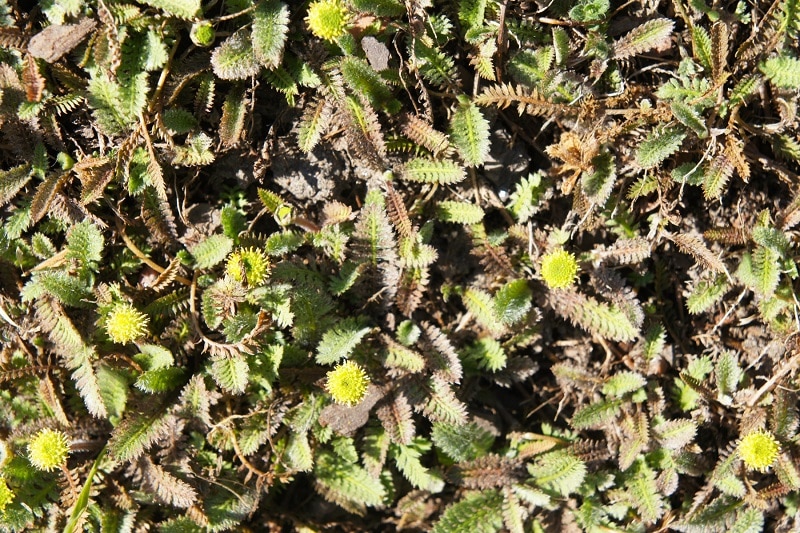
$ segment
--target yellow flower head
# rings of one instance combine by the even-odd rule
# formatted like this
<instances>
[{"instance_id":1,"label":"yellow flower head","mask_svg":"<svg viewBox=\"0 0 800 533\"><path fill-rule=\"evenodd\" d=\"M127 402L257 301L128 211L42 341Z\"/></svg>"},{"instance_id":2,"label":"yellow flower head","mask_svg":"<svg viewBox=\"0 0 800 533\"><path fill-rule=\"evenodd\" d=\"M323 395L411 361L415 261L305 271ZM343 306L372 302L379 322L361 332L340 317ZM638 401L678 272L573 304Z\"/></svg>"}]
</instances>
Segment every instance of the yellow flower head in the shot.
<instances>
[{"instance_id":1,"label":"yellow flower head","mask_svg":"<svg viewBox=\"0 0 800 533\"><path fill-rule=\"evenodd\" d=\"M4 477L0 477L0 517L2 517L8 504L12 502L14 498L14 493L8 486Z\"/></svg>"},{"instance_id":2,"label":"yellow flower head","mask_svg":"<svg viewBox=\"0 0 800 533\"><path fill-rule=\"evenodd\" d=\"M49 471L59 467L64 464L70 451L69 444L66 435L62 432L47 428L40 431L30 440L28 447L28 457L33 466L40 470Z\"/></svg>"},{"instance_id":3,"label":"yellow flower head","mask_svg":"<svg viewBox=\"0 0 800 533\"><path fill-rule=\"evenodd\" d=\"M759 430L745 435L740 441L737 450L739 456L746 465L748 469L762 471L766 471L771 464L776 460L780 451L780 445L773 435L769 432L763 430Z\"/></svg>"},{"instance_id":4,"label":"yellow flower head","mask_svg":"<svg viewBox=\"0 0 800 533\"><path fill-rule=\"evenodd\" d=\"M334 41L344 34L349 20L349 14L342 0L317 0L310 4L308 10L308 14L305 20L312 33L318 37L330 41Z\"/></svg>"},{"instance_id":5,"label":"yellow flower head","mask_svg":"<svg viewBox=\"0 0 800 533\"><path fill-rule=\"evenodd\" d=\"M326 389L337 403L350 406L358 404L365 396L370 380L364 369L363 369L356 363L352 361L348 361L338 366L333 370L327 373L327 378Z\"/></svg>"},{"instance_id":6,"label":"yellow flower head","mask_svg":"<svg viewBox=\"0 0 800 533\"><path fill-rule=\"evenodd\" d=\"M105 327L108 334L112 341L119 343L126 343L131 342L141 337L147 333L147 328L149 320L148 316L140 312L129 303L118 303L110 311L105 320Z\"/></svg>"},{"instance_id":7,"label":"yellow flower head","mask_svg":"<svg viewBox=\"0 0 800 533\"><path fill-rule=\"evenodd\" d=\"M554 289L558 289L567 287L574 283L578 270L578 264L577 260L573 254L562 249L544 255L541 262L541 276L549 288Z\"/></svg>"},{"instance_id":8,"label":"yellow flower head","mask_svg":"<svg viewBox=\"0 0 800 533\"><path fill-rule=\"evenodd\" d=\"M247 248L238 250L230 255L226 265L226 271L230 277L237 281L241 282L246 281L248 285L252 287L260 285L265 280L269 270L269 260L263 251L253 248Z\"/></svg>"}]
</instances>

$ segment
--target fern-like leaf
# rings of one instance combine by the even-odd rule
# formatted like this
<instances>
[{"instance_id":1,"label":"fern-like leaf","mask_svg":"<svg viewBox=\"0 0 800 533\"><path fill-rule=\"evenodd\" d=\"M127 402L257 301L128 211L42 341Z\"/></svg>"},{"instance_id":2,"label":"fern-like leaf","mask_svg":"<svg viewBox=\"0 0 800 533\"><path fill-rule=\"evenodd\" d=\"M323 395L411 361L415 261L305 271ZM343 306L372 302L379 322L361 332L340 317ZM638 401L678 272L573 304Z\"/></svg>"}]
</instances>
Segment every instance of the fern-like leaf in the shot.
<instances>
[{"instance_id":1,"label":"fern-like leaf","mask_svg":"<svg viewBox=\"0 0 800 533\"><path fill-rule=\"evenodd\" d=\"M735 167L733 163L727 155L723 153L717 155L714 159L704 170L704 176L702 186L706 200L719 198L724 192L728 181L733 174Z\"/></svg>"},{"instance_id":2,"label":"fern-like leaf","mask_svg":"<svg viewBox=\"0 0 800 533\"><path fill-rule=\"evenodd\" d=\"M652 168L658 165L678 150L687 134L682 128L671 127L673 128L658 128L651 133L641 144L637 150L636 158L638 163L642 168L647 169Z\"/></svg>"},{"instance_id":3,"label":"fern-like leaf","mask_svg":"<svg viewBox=\"0 0 800 533\"><path fill-rule=\"evenodd\" d=\"M432 440L436 447L455 461L470 461L486 454L494 442L494 438L488 430L479 426L473 422L457 425L435 422L431 432Z\"/></svg>"},{"instance_id":4,"label":"fern-like leaf","mask_svg":"<svg viewBox=\"0 0 800 533\"><path fill-rule=\"evenodd\" d=\"M240 394L245 392L249 379L249 366L245 358L239 353L230 353L228 354L221 354L213 357L210 371L214 380L223 391L234 394Z\"/></svg>"},{"instance_id":5,"label":"fern-like leaf","mask_svg":"<svg viewBox=\"0 0 800 533\"><path fill-rule=\"evenodd\" d=\"M32 176L30 164L23 164L8 170L0 171L0 207L11 201L22 187L30 180Z\"/></svg>"},{"instance_id":6,"label":"fern-like leaf","mask_svg":"<svg viewBox=\"0 0 800 533\"><path fill-rule=\"evenodd\" d=\"M148 414L130 415L113 430L111 438L108 443L109 451L116 460L123 461L131 461L139 457L157 441L167 433L172 417L166 414L160 409L155 408Z\"/></svg>"},{"instance_id":7,"label":"fern-like leaf","mask_svg":"<svg viewBox=\"0 0 800 533\"><path fill-rule=\"evenodd\" d=\"M632 30L624 37L616 41L613 47L616 59L624 59L655 48L663 48L669 44L674 26L674 21L664 18L657 18L648 21Z\"/></svg>"},{"instance_id":8,"label":"fern-like leaf","mask_svg":"<svg viewBox=\"0 0 800 533\"><path fill-rule=\"evenodd\" d=\"M457 183L466 179L466 174L461 166L449 160L437 160L425 158L414 158L405 163L402 168L401 174L404 179L415 182L426 183L436 183L442 185L448 185Z\"/></svg>"},{"instance_id":9,"label":"fern-like leaf","mask_svg":"<svg viewBox=\"0 0 800 533\"><path fill-rule=\"evenodd\" d=\"M800 89L800 59L787 56L778 56L767 60L759 66L760 69L769 80L775 85L779 87L791 89Z\"/></svg>"},{"instance_id":10,"label":"fern-like leaf","mask_svg":"<svg viewBox=\"0 0 800 533\"><path fill-rule=\"evenodd\" d=\"M450 124L450 137L452 142L465 162L469 166L480 166L485 162L488 156L490 147L489 136L489 123L475 104L465 99L460 101L460 105L453 115Z\"/></svg>"},{"instance_id":11,"label":"fern-like leaf","mask_svg":"<svg viewBox=\"0 0 800 533\"><path fill-rule=\"evenodd\" d=\"M443 221L470 225L478 223L482 221L484 216L484 211L480 206L467 202L444 200L437 205L438 218Z\"/></svg>"},{"instance_id":12,"label":"fern-like leaf","mask_svg":"<svg viewBox=\"0 0 800 533\"><path fill-rule=\"evenodd\" d=\"M703 280L698 283L692 291L686 301L688 311L692 314L699 314L705 312L721 299L727 291L729 287L728 280L726 276L719 274L711 280Z\"/></svg>"},{"instance_id":13,"label":"fern-like leaf","mask_svg":"<svg viewBox=\"0 0 800 533\"><path fill-rule=\"evenodd\" d=\"M410 445L394 445L392 454L394 457L395 463L402 474L414 487L433 493L440 492L444 487L444 482L440 474L427 468L422 464L421 459L423 453L429 451L431 447L430 443L425 440L417 437Z\"/></svg>"},{"instance_id":14,"label":"fern-like leaf","mask_svg":"<svg viewBox=\"0 0 800 533\"><path fill-rule=\"evenodd\" d=\"M161 466L154 463L148 457L140 457L137 463L137 466L142 475L143 487L145 490L153 494L162 502L175 507L182 508L190 507L197 499L197 493L189 484L171 474Z\"/></svg>"},{"instance_id":15,"label":"fern-like leaf","mask_svg":"<svg viewBox=\"0 0 800 533\"><path fill-rule=\"evenodd\" d=\"M501 530L503 526L503 501L502 494L496 489L468 493L462 500L452 505L445 510L441 518L433 525L432 533L494 533Z\"/></svg>"},{"instance_id":16,"label":"fern-like leaf","mask_svg":"<svg viewBox=\"0 0 800 533\"><path fill-rule=\"evenodd\" d=\"M618 399L613 400L603 400L589 405L578 410L573 417L570 424L576 429L596 428L604 425L616 418L620 411L623 401Z\"/></svg>"},{"instance_id":17,"label":"fern-like leaf","mask_svg":"<svg viewBox=\"0 0 800 533\"><path fill-rule=\"evenodd\" d=\"M687 234L676 234L669 235L669 239L676 244L681 251L690 255L704 268L716 273L726 273L727 271L724 262L707 247L699 236Z\"/></svg>"},{"instance_id":18,"label":"fern-like leaf","mask_svg":"<svg viewBox=\"0 0 800 533\"><path fill-rule=\"evenodd\" d=\"M500 84L487 88L473 100L474 104L481 106L493 105L503 109L516 104L519 115L525 113L535 116L550 116L564 114L571 111L568 105L549 102L535 90L529 90L521 86L516 86L509 84Z\"/></svg>"},{"instance_id":19,"label":"fern-like leaf","mask_svg":"<svg viewBox=\"0 0 800 533\"><path fill-rule=\"evenodd\" d=\"M320 364L333 364L349 356L356 347L361 341L372 329L364 326L357 318L348 318L339 322L335 327L330 329L324 333L320 342L317 347L316 362Z\"/></svg>"},{"instance_id":20,"label":"fern-like leaf","mask_svg":"<svg viewBox=\"0 0 800 533\"><path fill-rule=\"evenodd\" d=\"M251 36L253 49L255 57L262 65L269 69L277 68L281 62L288 29L289 17L289 10L285 3L272 0L265 0L259 4L253 14L253 23Z\"/></svg>"},{"instance_id":21,"label":"fern-like leaf","mask_svg":"<svg viewBox=\"0 0 800 533\"><path fill-rule=\"evenodd\" d=\"M328 500L363 514L367 506L379 506L382 502L385 494L385 490L379 479L371 476L362 468L326 450L322 450L317 454L314 473L318 487L322 492L323 496Z\"/></svg>"},{"instance_id":22,"label":"fern-like leaf","mask_svg":"<svg viewBox=\"0 0 800 533\"><path fill-rule=\"evenodd\" d=\"M587 466L582 460L568 451L563 449L549 452L537 458L535 462L528 465L528 470L534 481L541 488L555 493L565 497L579 488L587 474Z\"/></svg>"},{"instance_id":23,"label":"fern-like leaf","mask_svg":"<svg viewBox=\"0 0 800 533\"><path fill-rule=\"evenodd\" d=\"M404 119L401 128L403 134L417 144L424 147L428 150L435 156L448 151L450 144L448 137L443 133L433 128L433 126L423 118L416 115L407 115Z\"/></svg>"}]
</instances>

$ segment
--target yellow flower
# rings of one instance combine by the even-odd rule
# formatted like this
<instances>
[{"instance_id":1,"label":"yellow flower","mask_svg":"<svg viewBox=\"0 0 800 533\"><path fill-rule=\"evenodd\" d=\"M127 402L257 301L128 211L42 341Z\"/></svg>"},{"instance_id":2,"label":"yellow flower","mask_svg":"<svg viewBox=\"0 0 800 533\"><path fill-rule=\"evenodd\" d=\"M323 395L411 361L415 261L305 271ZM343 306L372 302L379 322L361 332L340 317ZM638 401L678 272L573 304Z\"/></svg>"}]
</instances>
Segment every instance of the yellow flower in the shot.
<instances>
[{"instance_id":1,"label":"yellow flower","mask_svg":"<svg viewBox=\"0 0 800 533\"><path fill-rule=\"evenodd\" d=\"M64 464L70 451L69 443L66 436L63 432L54 430L48 428L40 431L32 438L28 446L28 453L29 459L33 466L40 470L49 471L59 467Z\"/></svg>"},{"instance_id":2,"label":"yellow flower","mask_svg":"<svg viewBox=\"0 0 800 533\"><path fill-rule=\"evenodd\" d=\"M358 404L365 396L370 380L365 371L356 363L352 361L348 361L338 366L333 370L327 373L327 378L326 389L337 403L350 406Z\"/></svg>"},{"instance_id":3,"label":"yellow flower","mask_svg":"<svg viewBox=\"0 0 800 533\"><path fill-rule=\"evenodd\" d=\"M567 287L574 283L578 270L578 262L573 254L562 249L544 255L541 262L541 276L549 288L554 289L558 289Z\"/></svg>"},{"instance_id":4,"label":"yellow flower","mask_svg":"<svg viewBox=\"0 0 800 533\"><path fill-rule=\"evenodd\" d=\"M260 285L265 279L269 271L269 261L264 252L255 248L239 249L230 255L226 265L226 271L230 277L237 281L242 282L246 280L247 284L252 287Z\"/></svg>"},{"instance_id":5,"label":"yellow flower","mask_svg":"<svg viewBox=\"0 0 800 533\"><path fill-rule=\"evenodd\" d=\"M0 518L4 515L6 506L13 501L14 497L14 493L8 486L4 477L0 477Z\"/></svg>"},{"instance_id":6,"label":"yellow flower","mask_svg":"<svg viewBox=\"0 0 800 533\"><path fill-rule=\"evenodd\" d=\"M743 461L748 469L762 471L766 471L771 464L775 461L778 456L780 449L779 443L771 433L763 430L759 430L748 434L740 440L737 450L739 456Z\"/></svg>"},{"instance_id":7,"label":"yellow flower","mask_svg":"<svg viewBox=\"0 0 800 533\"><path fill-rule=\"evenodd\" d=\"M308 14L305 20L309 28L313 34L325 40L334 41L346 32L346 27L349 21L349 15L344 3L340 0L318 0L309 4Z\"/></svg>"},{"instance_id":8,"label":"yellow flower","mask_svg":"<svg viewBox=\"0 0 800 533\"><path fill-rule=\"evenodd\" d=\"M147 333L147 328L149 320L148 316L140 312L128 303L119 303L114 306L105 319L105 327L108 334L112 341L119 343L126 343L131 342L141 337Z\"/></svg>"}]
</instances>

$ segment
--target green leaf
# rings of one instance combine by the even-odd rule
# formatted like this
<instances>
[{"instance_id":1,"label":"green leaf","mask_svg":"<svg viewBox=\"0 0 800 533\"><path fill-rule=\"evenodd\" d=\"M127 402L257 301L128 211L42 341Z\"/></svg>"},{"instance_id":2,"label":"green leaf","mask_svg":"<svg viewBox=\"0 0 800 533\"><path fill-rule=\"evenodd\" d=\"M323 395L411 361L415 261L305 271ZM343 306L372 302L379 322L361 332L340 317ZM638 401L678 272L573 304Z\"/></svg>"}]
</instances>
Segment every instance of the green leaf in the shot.
<instances>
[{"instance_id":1,"label":"green leaf","mask_svg":"<svg viewBox=\"0 0 800 533\"><path fill-rule=\"evenodd\" d=\"M468 225L475 224L483 220L484 212L480 206L467 202L444 200L437 205L437 214L439 219L446 222L458 223Z\"/></svg>"},{"instance_id":2,"label":"green leaf","mask_svg":"<svg viewBox=\"0 0 800 533\"><path fill-rule=\"evenodd\" d=\"M592 159L593 171L583 173L581 179L581 185L583 190L587 197L592 203L600 206L604 205L611 193L614 186L617 174L615 160L613 156L610 152L604 152Z\"/></svg>"},{"instance_id":3,"label":"green leaf","mask_svg":"<svg viewBox=\"0 0 800 533\"><path fill-rule=\"evenodd\" d=\"M711 72L712 68L712 45L710 37L708 33L703 27L696 25L692 25L691 28L692 44L694 57L698 59L707 72Z\"/></svg>"},{"instance_id":4,"label":"green leaf","mask_svg":"<svg viewBox=\"0 0 800 533\"><path fill-rule=\"evenodd\" d=\"M708 137L708 130L705 121L696 108L685 103L679 100L674 100L670 105L673 116L680 122L692 130L702 139Z\"/></svg>"},{"instance_id":5,"label":"green leaf","mask_svg":"<svg viewBox=\"0 0 800 533\"><path fill-rule=\"evenodd\" d=\"M743 372L739 366L737 357L732 352L724 352L720 357L715 367L715 375L718 395L722 398L728 397L728 404L731 400L731 397L736 391Z\"/></svg>"},{"instance_id":6,"label":"green leaf","mask_svg":"<svg viewBox=\"0 0 800 533\"><path fill-rule=\"evenodd\" d=\"M459 462L474 460L486 454L490 450L495 439L491 432L473 422L458 425L439 422L435 422L432 427L431 436L434 445L453 460Z\"/></svg>"},{"instance_id":7,"label":"green leaf","mask_svg":"<svg viewBox=\"0 0 800 533\"><path fill-rule=\"evenodd\" d=\"M688 311L692 314L699 314L706 311L722 298L729 288L728 279L724 274L719 274L712 280L703 280L698 283L692 291L686 301Z\"/></svg>"},{"instance_id":8,"label":"green leaf","mask_svg":"<svg viewBox=\"0 0 800 533\"><path fill-rule=\"evenodd\" d=\"M528 471L538 486L548 491L552 491L564 497L578 490L586 476L587 472L586 464L579 458L563 449L542 454L535 462L528 465Z\"/></svg>"},{"instance_id":9,"label":"green leaf","mask_svg":"<svg viewBox=\"0 0 800 533\"><path fill-rule=\"evenodd\" d=\"M74 225L67 234L67 258L78 260L85 268L100 261L102 257L102 253L104 249L104 241L102 233L99 228L87 220Z\"/></svg>"},{"instance_id":10,"label":"green leaf","mask_svg":"<svg viewBox=\"0 0 800 533\"><path fill-rule=\"evenodd\" d=\"M161 9L180 18L187 19L192 19L196 17L200 14L201 3L200 0L142 0L142 3Z\"/></svg>"},{"instance_id":11,"label":"green leaf","mask_svg":"<svg viewBox=\"0 0 800 533\"><path fill-rule=\"evenodd\" d=\"M218 234L210 236L193 247L190 251L195 261L194 265L196 269L200 269L211 268L225 259L231 251L233 247L233 241L229 236Z\"/></svg>"},{"instance_id":12,"label":"green leaf","mask_svg":"<svg viewBox=\"0 0 800 533\"><path fill-rule=\"evenodd\" d=\"M529 286L527 280L523 279L507 282L495 295L493 299L495 313L499 320L509 327L526 317L532 306L532 294Z\"/></svg>"},{"instance_id":13,"label":"green leaf","mask_svg":"<svg viewBox=\"0 0 800 533\"><path fill-rule=\"evenodd\" d=\"M495 333L499 333L503 331L503 325L495 314L495 307L491 296L483 290L471 288L467 288L462 295L462 300L467 308L481 325L490 331Z\"/></svg>"},{"instance_id":14,"label":"green leaf","mask_svg":"<svg viewBox=\"0 0 800 533\"><path fill-rule=\"evenodd\" d=\"M617 374L610 378L603 386L602 393L606 396L619 398L629 393L637 391L646 385L647 381L642 375L636 372L629 371L625 371Z\"/></svg>"},{"instance_id":15,"label":"green leaf","mask_svg":"<svg viewBox=\"0 0 800 533\"><path fill-rule=\"evenodd\" d=\"M431 444L424 439L420 438L415 438L410 445L395 444L392 447L395 463L402 474L414 487L433 493L441 492L445 484L440 473L431 470L422 465L421 458L424 453L430 450Z\"/></svg>"},{"instance_id":16,"label":"green leaf","mask_svg":"<svg viewBox=\"0 0 800 533\"><path fill-rule=\"evenodd\" d=\"M478 492L468 493L463 499L447 508L432 529L432 533L494 533L502 530L503 526L503 498L499 491L491 489Z\"/></svg>"},{"instance_id":17,"label":"green leaf","mask_svg":"<svg viewBox=\"0 0 800 533\"><path fill-rule=\"evenodd\" d=\"M8 170L0 171L0 207L11 201L16 195L26 184L32 178L31 168L31 164L23 164Z\"/></svg>"},{"instance_id":18,"label":"green leaf","mask_svg":"<svg viewBox=\"0 0 800 533\"><path fill-rule=\"evenodd\" d=\"M450 160L437 160L426 158L414 158L406 162L401 171L401 176L406 180L422 183L434 183L442 185L449 185L461 182L465 179L466 174L461 166Z\"/></svg>"},{"instance_id":19,"label":"green leaf","mask_svg":"<svg viewBox=\"0 0 800 533\"><path fill-rule=\"evenodd\" d=\"M320 364L333 364L349 356L355 348L361 341L371 330L371 328L363 326L357 318L348 318L341 321L335 326L324 333L320 342L317 348L316 362Z\"/></svg>"},{"instance_id":20,"label":"green leaf","mask_svg":"<svg viewBox=\"0 0 800 533\"><path fill-rule=\"evenodd\" d=\"M249 378L249 367L247 362L241 354L236 353L225 356L217 356L212 361L210 372L214 380L220 388L227 392L234 394L240 394L244 392L247 386Z\"/></svg>"},{"instance_id":21,"label":"green leaf","mask_svg":"<svg viewBox=\"0 0 800 533\"><path fill-rule=\"evenodd\" d=\"M322 450L317 453L314 471L316 482L322 485L326 490L326 497L339 505L352 506L360 510L367 506L373 507L382 504L385 493L385 489L378 478L372 477L362 468L357 465L346 461L326 450Z\"/></svg>"},{"instance_id":22,"label":"green leaf","mask_svg":"<svg viewBox=\"0 0 800 533\"><path fill-rule=\"evenodd\" d=\"M184 369L175 367L165 368L143 372L136 381L135 386L144 392L153 394L156 393L168 392L183 384Z\"/></svg>"},{"instance_id":23,"label":"green leaf","mask_svg":"<svg viewBox=\"0 0 800 533\"><path fill-rule=\"evenodd\" d=\"M167 432L171 416L167 416L159 409L152 409L148 415L141 415L128 417L118 426L114 430L108 444L109 452L116 460L125 462L135 459L143 453Z\"/></svg>"},{"instance_id":24,"label":"green leaf","mask_svg":"<svg viewBox=\"0 0 800 533\"><path fill-rule=\"evenodd\" d=\"M644 460L641 459L636 461L629 471L625 484L629 491L629 495L632 504L638 511L642 520L648 524L655 522L664 512L664 502L659 494L656 482L656 472L648 466Z\"/></svg>"},{"instance_id":25,"label":"green leaf","mask_svg":"<svg viewBox=\"0 0 800 533\"><path fill-rule=\"evenodd\" d=\"M487 336L476 341L464 350L464 360L473 364L480 369L492 372L496 372L505 368L507 363L507 356L501 344L497 341Z\"/></svg>"},{"instance_id":26,"label":"green leaf","mask_svg":"<svg viewBox=\"0 0 800 533\"><path fill-rule=\"evenodd\" d=\"M386 83L381 77L365 60L352 56L348 56L340 62L340 70L345 83L354 91L364 96L375 109L383 109L390 113L398 113L401 107L400 102L394 98Z\"/></svg>"},{"instance_id":27,"label":"green leaf","mask_svg":"<svg viewBox=\"0 0 800 533\"><path fill-rule=\"evenodd\" d=\"M644 52L652 49L665 46L670 43L672 32L675 24L672 20L664 18L655 18L648 21L633 29L626 35L614 43L614 50L616 59L624 59Z\"/></svg>"},{"instance_id":28,"label":"green leaf","mask_svg":"<svg viewBox=\"0 0 800 533\"><path fill-rule=\"evenodd\" d=\"M570 424L577 430L601 427L606 424L615 419L619 413L623 402L620 398L613 400L605 400L594 403L580 409L575 413Z\"/></svg>"},{"instance_id":29,"label":"green leaf","mask_svg":"<svg viewBox=\"0 0 800 533\"><path fill-rule=\"evenodd\" d=\"M527 176L518 182L514 192L509 199L509 209L519 223L524 223L541 208L543 201L548 195L550 183L546 180L540 172L536 172Z\"/></svg>"},{"instance_id":30,"label":"green leaf","mask_svg":"<svg viewBox=\"0 0 800 533\"><path fill-rule=\"evenodd\" d=\"M779 87L791 89L800 89L800 60L789 56L779 56L768 59L758 67L773 84Z\"/></svg>"},{"instance_id":31,"label":"green leaf","mask_svg":"<svg viewBox=\"0 0 800 533\"><path fill-rule=\"evenodd\" d=\"M479 108L466 99L462 99L450 122L450 139L462 158L468 166L481 166L488 157L490 148L489 135L489 124Z\"/></svg>"},{"instance_id":32,"label":"green leaf","mask_svg":"<svg viewBox=\"0 0 800 533\"><path fill-rule=\"evenodd\" d=\"M220 78L227 80L247 79L259 73L261 66L256 58L251 39L249 35L240 30L229 37L218 46L212 54L211 61L214 73Z\"/></svg>"},{"instance_id":33,"label":"green leaf","mask_svg":"<svg viewBox=\"0 0 800 533\"><path fill-rule=\"evenodd\" d=\"M638 163L642 168L647 169L652 168L658 165L678 150L687 134L682 128L671 127L673 128L657 128L643 141L637 150L636 158Z\"/></svg>"},{"instance_id":34,"label":"green leaf","mask_svg":"<svg viewBox=\"0 0 800 533\"><path fill-rule=\"evenodd\" d=\"M289 17L289 10L285 3L272 0L266 0L261 2L253 13L253 23L251 36L254 55L257 61L267 68L272 69L278 67L281 62L288 29Z\"/></svg>"}]
</instances>

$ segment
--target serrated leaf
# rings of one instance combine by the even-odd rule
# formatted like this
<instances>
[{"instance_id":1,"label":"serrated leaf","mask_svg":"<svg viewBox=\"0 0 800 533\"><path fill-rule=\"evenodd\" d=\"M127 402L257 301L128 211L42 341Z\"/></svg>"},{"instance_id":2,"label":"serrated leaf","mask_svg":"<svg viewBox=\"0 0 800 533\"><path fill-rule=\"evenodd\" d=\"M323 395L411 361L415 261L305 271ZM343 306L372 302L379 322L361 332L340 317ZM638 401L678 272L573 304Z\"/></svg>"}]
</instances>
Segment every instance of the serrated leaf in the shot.
<instances>
[{"instance_id":1,"label":"serrated leaf","mask_svg":"<svg viewBox=\"0 0 800 533\"><path fill-rule=\"evenodd\" d=\"M461 166L450 160L439 160L424 158L414 158L405 163L401 171L401 175L404 179L415 182L426 183L436 183L442 185L448 185L457 183L465 179L466 174Z\"/></svg>"},{"instance_id":2,"label":"serrated leaf","mask_svg":"<svg viewBox=\"0 0 800 533\"><path fill-rule=\"evenodd\" d=\"M800 89L800 59L787 56L778 56L767 60L758 67L772 83L779 87L791 89Z\"/></svg>"},{"instance_id":3,"label":"serrated leaf","mask_svg":"<svg viewBox=\"0 0 800 533\"><path fill-rule=\"evenodd\" d=\"M648 21L632 30L625 36L614 43L614 54L617 59L623 59L656 48L660 48L665 46L670 43L672 32L675 24L672 20L664 18L657 18Z\"/></svg>"},{"instance_id":4,"label":"serrated leaf","mask_svg":"<svg viewBox=\"0 0 800 533\"><path fill-rule=\"evenodd\" d=\"M333 364L349 356L355 348L361 341L372 329L364 326L355 318L349 318L339 322L336 326L328 330L324 333L318 346L315 360L319 364Z\"/></svg>"},{"instance_id":5,"label":"serrated leaf","mask_svg":"<svg viewBox=\"0 0 800 533\"><path fill-rule=\"evenodd\" d=\"M493 299L495 313L499 320L508 326L515 324L524 318L530 310L532 306L531 300L532 294L529 286L527 280L519 279L507 283L496 293Z\"/></svg>"},{"instance_id":6,"label":"serrated leaf","mask_svg":"<svg viewBox=\"0 0 800 533\"><path fill-rule=\"evenodd\" d=\"M490 148L489 135L489 124L478 107L467 100L461 102L458 108L453 115L450 125L450 135L451 141L458 151L462 158L468 166L481 166L488 157Z\"/></svg>"},{"instance_id":7,"label":"serrated leaf","mask_svg":"<svg viewBox=\"0 0 800 533\"><path fill-rule=\"evenodd\" d=\"M253 51L256 60L269 69L277 68L281 62L288 29L289 17L289 10L285 3L271 0L261 2L253 13L253 23L251 35Z\"/></svg>"},{"instance_id":8,"label":"serrated leaf","mask_svg":"<svg viewBox=\"0 0 800 533\"><path fill-rule=\"evenodd\" d=\"M437 209L438 218L445 222L450 222L464 224L468 225L475 224L483 220L484 212L480 206L467 202L445 200L438 202Z\"/></svg>"},{"instance_id":9,"label":"serrated leaf","mask_svg":"<svg viewBox=\"0 0 800 533\"><path fill-rule=\"evenodd\" d=\"M161 9L180 18L187 19L193 19L199 14L201 6L200 0L142 0L142 3Z\"/></svg>"},{"instance_id":10,"label":"serrated leaf","mask_svg":"<svg viewBox=\"0 0 800 533\"><path fill-rule=\"evenodd\" d=\"M218 234L210 236L196 245L190 250L195 261L194 266L198 269L211 268L225 259L231 251L233 247L233 240L225 235Z\"/></svg>"},{"instance_id":11,"label":"serrated leaf","mask_svg":"<svg viewBox=\"0 0 800 533\"><path fill-rule=\"evenodd\" d=\"M692 130L702 139L708 137L708 130L705 121L698 111L694 107L676 99L670 105L673 116L683 124Z\"/></svg>"},{"instance_id":12,"label":"serrated leaf","mask_svg":"<svg viewBox=\"0 0 800 533\"><path fill-rule=\"evenodd\" d=\"M212 54L211 61L214 73L221 79L229 80L246 79L256 75L262 69L255 55L250 36L243 32L239 31L230 36L217 47Z\"/></svg>"},{"instance_id":13,"label":"serrated leaf","mask_svg":"<svg viewBox=\"0 0 800 533\"><path fill-rule=\"evenodd\" d=\"M665 128L654 130L641 144L637 150L636 157L638 163L642 168L647 169L655 167L678 150L687 134L682 128Z\"/></svg>"},{"instance_id":14,"label":"serrated leaf","mask_svg":"<svg viewBox=\"0 0 800 533\"><path fill-rule=\"evenodd\" d=\"M212 362L210 372L214 380L220 388L227 392L234 394L240 394L244 392L247 386L249 378L249 367L247 362L241 354L231 354L224 356L216 356Z\"/></svg>"}]
</instances>

